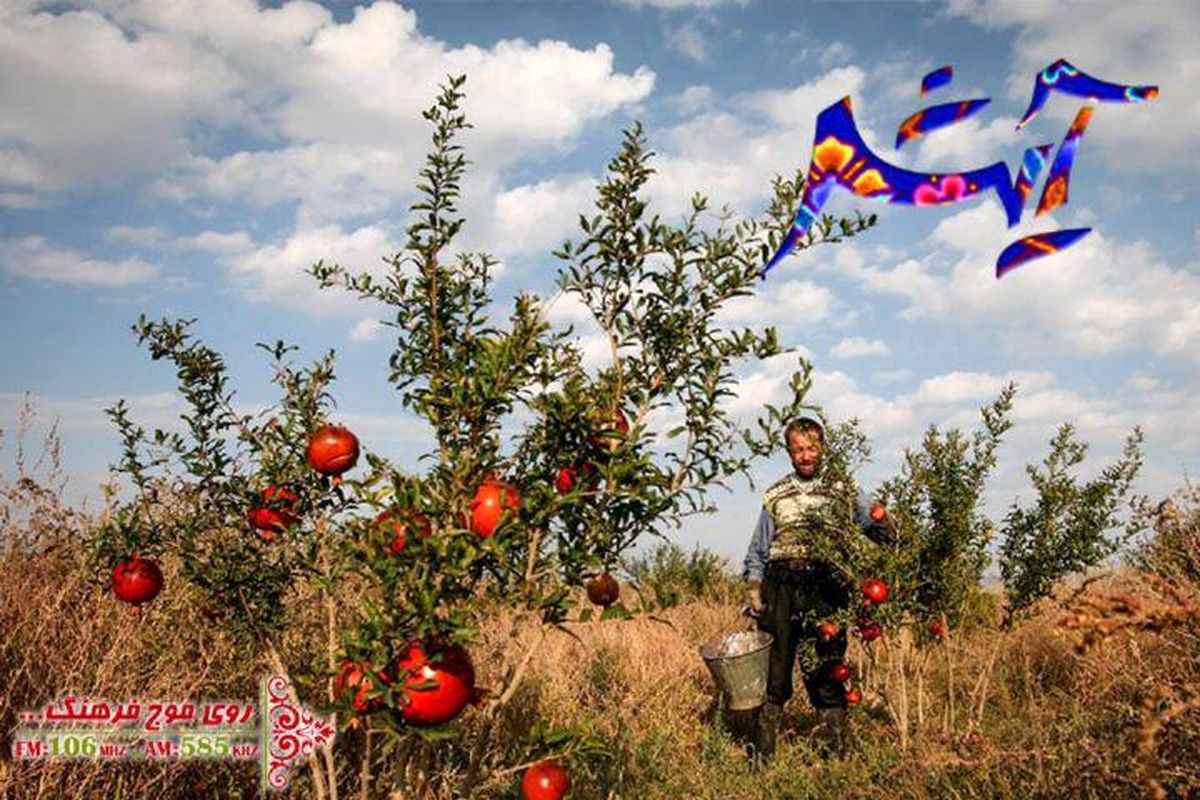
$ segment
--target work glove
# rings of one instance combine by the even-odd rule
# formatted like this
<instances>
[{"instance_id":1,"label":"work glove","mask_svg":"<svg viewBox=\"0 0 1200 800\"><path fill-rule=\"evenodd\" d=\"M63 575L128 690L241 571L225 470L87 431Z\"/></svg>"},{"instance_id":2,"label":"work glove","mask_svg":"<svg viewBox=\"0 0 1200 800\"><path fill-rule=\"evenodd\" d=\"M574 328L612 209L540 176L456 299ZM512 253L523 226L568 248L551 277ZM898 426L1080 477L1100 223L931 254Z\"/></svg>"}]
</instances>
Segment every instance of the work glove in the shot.
<instances>
[{"instance_id":1,"label":"work glove","mask_svg":"<svg viewBox=\"0 0 1200 800\"><path fill-rule=\"evenodd\" d=\"M765 603L763 598L761 581L750 581L746 587L744 595L744 600L751 616L757 617L761 615L765 609Z\"/></svg>"}]
</instances>

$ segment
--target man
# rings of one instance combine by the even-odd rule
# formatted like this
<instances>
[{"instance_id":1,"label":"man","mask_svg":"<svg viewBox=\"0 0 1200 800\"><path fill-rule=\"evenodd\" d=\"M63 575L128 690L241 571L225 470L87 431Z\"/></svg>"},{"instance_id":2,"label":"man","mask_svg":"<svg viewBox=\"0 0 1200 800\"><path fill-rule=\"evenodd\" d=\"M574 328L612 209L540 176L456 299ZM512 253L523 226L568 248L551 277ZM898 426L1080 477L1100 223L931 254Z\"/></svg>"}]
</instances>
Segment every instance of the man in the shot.
<instances>
[{"instance_id":1,"label":"man","mask_svg":"<svg viewBox=\"0 0 1200 800\"><path fill-rule=\"evenodd\" d=\"M830 676L831 667L843 658L847 645L844 625L830 641L817 635L817 623L849 605L852 587L834 567L810 555L811 525L825 514L837 519L836 504L846 497L845 487L833 486L821 474L825 443L824 429L816 419L800 417L785 428L785 443L794 471L765 490L762 510L745 559L743 576L747 581L746 602L752 615L758 617L758 627L775 637L770 651L766 702L760 711L756 740L757 755L766 761L773 757L782 707L793 694L792 674L798 648L805 639L814 646L818 663L804 673L804 682L810 701L821 717L821 726L837 740L843 735L846 703L844 685ZM879 522L872 521L863 496L849 486L854 521L861 531L877 542L891 541L882 507L872 509Z\"/></svg>"}]
</instances>

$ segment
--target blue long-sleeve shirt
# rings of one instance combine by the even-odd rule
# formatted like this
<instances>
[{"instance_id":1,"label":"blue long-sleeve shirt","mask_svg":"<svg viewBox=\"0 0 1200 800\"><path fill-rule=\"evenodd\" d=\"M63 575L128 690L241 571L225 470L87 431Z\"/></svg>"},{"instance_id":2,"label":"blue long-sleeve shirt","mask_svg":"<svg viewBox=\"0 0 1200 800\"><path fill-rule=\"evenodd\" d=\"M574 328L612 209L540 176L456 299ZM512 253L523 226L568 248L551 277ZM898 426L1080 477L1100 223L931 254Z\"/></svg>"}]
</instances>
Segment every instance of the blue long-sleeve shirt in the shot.
<instances>
[{"instance_id":1,"label":"blue long-sleeve shirt","mask_svg":"<svg viewBox=\"0 0 1200 800\"><path fill-rule=\"evenodd\" d=\"M776 527L773 519L765 506L763 506L744 561L743 570L743 578L752 581L762 581L763 572L768 561L770 545L776 534ZM886 523L877 523L870 519L867 497L860 489L857 495L854 512L854 519L862 533L878 543L886 543L892 539Z\"/></svg>"}]
</instances>

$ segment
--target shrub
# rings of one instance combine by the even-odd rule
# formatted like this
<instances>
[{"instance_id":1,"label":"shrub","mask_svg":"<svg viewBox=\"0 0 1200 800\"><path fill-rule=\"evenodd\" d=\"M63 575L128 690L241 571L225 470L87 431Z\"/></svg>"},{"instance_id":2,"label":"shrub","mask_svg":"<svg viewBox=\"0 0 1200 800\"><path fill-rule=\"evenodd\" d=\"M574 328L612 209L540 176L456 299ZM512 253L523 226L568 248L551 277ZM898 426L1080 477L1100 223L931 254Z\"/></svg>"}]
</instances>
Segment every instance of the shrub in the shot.
<instances>
[{"instance_id":1,"label":"shrub","mask_svg":"<svg viewBox=\"0 0 1200 800\"><path fill-rule=\"evenodd\" d=\"M1041 467L1029 464L1026 469L1037 493L1036 503L1027 509L1015 503L1003 522L1000 568L1009 602L1009 618L1050 593L1055 583L1068 575L1096 566L1118 551L1123 543L1139 531L1140 523L1134 514L1120 530L1119 511L1142 464L1140 446L1144 435L1136 427L1127 439L1121 457L1092 481L1080 484L1073 472L1085 459L1087 444L1075 441L1073 425L1063 424L1050 442L1050 450Z\"/></svg>"},{"instance_id":2,"label":"shrub","mask_svg":"<svg viewBox=\"0 0 1200 800\"><path fill-rule=\"evenodd\" d=\"M647 555L631 557L627 562L626 569L640 587L650 590L660 605L669 606L690 600L730 602L741 595L741 580L731 569L727 559L698 545L689 553L674 542L659 542Z\"/></svg>"}]
</instances>

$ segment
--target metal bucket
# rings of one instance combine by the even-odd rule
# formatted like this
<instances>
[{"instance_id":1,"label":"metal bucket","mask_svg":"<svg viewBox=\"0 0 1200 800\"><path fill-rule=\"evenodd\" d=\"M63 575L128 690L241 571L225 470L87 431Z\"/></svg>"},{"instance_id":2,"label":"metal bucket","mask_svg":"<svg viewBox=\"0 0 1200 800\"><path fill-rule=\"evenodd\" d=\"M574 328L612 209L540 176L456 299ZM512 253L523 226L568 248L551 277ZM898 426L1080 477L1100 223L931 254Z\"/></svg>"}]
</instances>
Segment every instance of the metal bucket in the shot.
<instances>
[{"instance_id":1,"label":"metal bucket","mask_svg":"<svg viewBox=\"0 0 1200 800\"><path fill-rule=\"evenodd\" d=\"M770 647L773 641L772 634L760 631L748 631L731 634L711 641L700 647L700 654L712 675L720 693L725 699L725 709L732 711L742 711L757 708L765 702Z\"/></svg>"}]
</instances>

